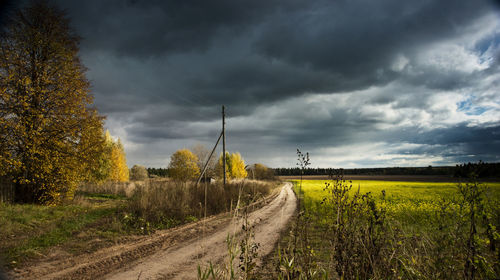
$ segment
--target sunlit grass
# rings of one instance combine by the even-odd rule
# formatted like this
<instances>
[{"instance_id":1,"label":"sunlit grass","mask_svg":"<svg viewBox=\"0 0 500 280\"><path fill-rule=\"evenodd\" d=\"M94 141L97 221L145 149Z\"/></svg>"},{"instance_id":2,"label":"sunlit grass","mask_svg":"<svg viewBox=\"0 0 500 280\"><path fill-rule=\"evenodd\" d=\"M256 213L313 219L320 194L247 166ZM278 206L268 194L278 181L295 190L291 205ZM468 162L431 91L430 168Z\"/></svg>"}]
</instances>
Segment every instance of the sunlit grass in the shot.
<instances>
[{"instance_id":1,"label":"sunlit grass","mask_svg":"<svg viewBox=\"0 0 500 280\"><path fill-rule=\"evenodd\" d=\"M48 206L29 204L6 204L0 203L0 246L1 256L8 265L14 265L26 257L43 256L47 248L65 243L67 248L74 246L66 242L73 242L78 239L76 235L85 231L93 231L96 235L105 236L111 239L125 229L124 226L110 226L114 219L108 219L119 214L119 209L123 208L123 201L103 197L97 195L88 195L88 199L80 198L78 202L66 205ZM99 197L99 202L91 202L95 197Z\"/></svg>"}]
</instances>

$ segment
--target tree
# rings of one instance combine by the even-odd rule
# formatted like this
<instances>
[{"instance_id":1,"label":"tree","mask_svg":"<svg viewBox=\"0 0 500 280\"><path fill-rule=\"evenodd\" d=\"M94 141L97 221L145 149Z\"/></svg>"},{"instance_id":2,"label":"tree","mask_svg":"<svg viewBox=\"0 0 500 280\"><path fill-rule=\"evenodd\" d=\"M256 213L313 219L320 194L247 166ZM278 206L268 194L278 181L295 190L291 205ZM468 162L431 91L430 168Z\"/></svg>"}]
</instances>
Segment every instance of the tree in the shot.
<instances>
[{"instance_id":1,"label":"tree","mask_svg":"<svg viewBox=\"0 0 500 280\"><path fill-rule=\"evenodd\" d=\"M217 163L216 172L218 174L219 178L224 178L224 173L223 175L224 170L223 165L223 160L225 160L226 164L226 180L232 178L231 175L231 156L229 152L226 152L225 157L221 154Z\"/></svg>"},{"instance_id":2,"label":"tree","mask_svg":"<svg viewBox=\"0 0 500 280\"><path fill-rule=\"evenodd\" d=\"M259 180L271 180L274 178L274 174L273 170L269 168L263 164L259 163L257 163L253 165L252 170L253 175L252 177Z\"/></svg>"},{"instance_id":3,"label":"tree","mask_svg":"<svg viewBox=\"0 0 500 280\"><path fill-rule=\"evenodd\" d=\"M235 153L231 154L226 151L225 161L226 159L226 179L233 179L244 178L247 176L247 172L245 168L245 163L240 154L241 153ZM223 179L223 158L221 154L217 166L217 174Z\"/></svg>"},{"instance_id":4,"label":"tree","mask_svg":"<svg viewBox=\"0 0 500 280\"><path fill-rule=\"evenodd\" d=\"M26 8L16 11L0 34L0 168L2 175L11 177L15 183L15 201L53 204L65 197L72 197L78 182L84 179L89 174L88 170L97 164L96 159L104 147L104 140L102 136L103 118L91 107L93 100L89 92L89 83L85 76L85 67L81 64L78 54L79 39L69 26L69 21L63 12L45 2L33 2Z\"/></svg>"},{"instance_id":5,"label":"tree","mask_svg":"<svg viewBox=\"0 0 500 280\"><path fill-rule=\"evenodd\" d=\"M101 183L106 181L110 179L112 166L111 158L112 146L113 142L108 130L106 132L101 133L100 137L101 137L104 144L100 152L96 154L93 159L93 163L88 169L88 173L85 179L86 181L96 183Z\"/></svg>"},{"instance_id":6,"label":"tree","mask_svg":"<svg viewBox=\"0 0 500 280\"><path fill-rule=\"evenodd\" d=\"M148 173L147 169L143 166L139 165L135 165L131 168L130 173L131 180L140 181L144 180L148 178Z\"/></svg>"},{"instance_id":7,"label":"tree","mask_svg":"<svg viewBox=\"0 0 500 280\"><path fill-rule=\"evenodd\" d=\"M231 166L230 170L231 174L231 178L234 178L239 179L247 177L247 172L245 168L245 163L240 154L241 153L233 153L230 158Z\"/></svg>"},{"instance_id":8,"label":"tree","mask_svg":"<svg viewBox=\"0 0 500 280\"><path fill-rule=\"evenodd\" d=\"M108 131L106 133L106 140L107 146L110 151L110 170L109 179L113 181L124 182L129 181L129 171L126 162L126 155L122 144L120 140L114 141L111 137Z\"/></svg>"},{"instance_id":9,"label":"tree","mask_svg":"<svg viewBox=\"0 0 500 280\"><path fill-rule=\"evenodd\" d=\"M149 176L153 176L158 177L156 176L163 177L167 177L168 175L168 169L166 168L147 168L147 171Z\"/></svg>"},{"instance_id":10,"label":"tree","mask_svg":"<svg viewBox=\"0 0 500 280\"><path fill-rule=\"evenodd\" d=\"M199 175L200 171L197 164L198 160L197 156L193 154L190 150L186 149L182 149L175 152L171 157L169 165L169 173L170 177L177 181L186 182L184 181L192 180L196 179Z\"/></svg>"},{"instance_id":11,"label":"tree","mask_svg":"<svg viewBox=\"0 0 500 280\"><path fill-rule=\"evenodd\" d=\"M129 179L129 172L126 161L126 155L122 144L119 138L115 141L107 129L102 135L104 139L104 147L101 152L95 156L94 161L96 162L90 170L86 180L95 183L101 183L107 181L127 182Z\"/></svg>"},{"instance_id":12,"label":"tree","mask_svg":"<svg viewBox=\"0 0 500 280\"><path fill-rule=\"evenodd\" d=\"M208 157L210 154L210 150L207 149L204 145L200 144L195 144L191 149L192 152L197 156L198 160L197 164L200 170L200 172L203 171L204 166ZM215 171L217 164L217 160L216 156L212 156L209 161L208 164L205 174L207 177L211 177L215 176L216 171Z\"/></svg>"}]
</instances>

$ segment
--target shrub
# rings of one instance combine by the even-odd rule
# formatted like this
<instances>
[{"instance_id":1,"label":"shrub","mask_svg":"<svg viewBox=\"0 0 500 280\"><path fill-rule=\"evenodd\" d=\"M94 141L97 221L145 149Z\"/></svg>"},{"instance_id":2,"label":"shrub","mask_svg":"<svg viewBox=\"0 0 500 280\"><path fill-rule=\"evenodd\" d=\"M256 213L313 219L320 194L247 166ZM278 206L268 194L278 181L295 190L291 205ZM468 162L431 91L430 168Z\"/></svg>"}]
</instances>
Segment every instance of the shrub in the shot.
<instances>
[{"instance_id":1,"label":"shrub","mask_svg":"<svg viewBox=\"0 0 500 280\"><path fill-rule=\"evenodd\" d=\"M147 169L143 166L139 165L135 165L131 168L130 172L130 175L131 179L135 181L139 181L146 180L148 177L148 173Z\"/></svg>"}]
</instances>

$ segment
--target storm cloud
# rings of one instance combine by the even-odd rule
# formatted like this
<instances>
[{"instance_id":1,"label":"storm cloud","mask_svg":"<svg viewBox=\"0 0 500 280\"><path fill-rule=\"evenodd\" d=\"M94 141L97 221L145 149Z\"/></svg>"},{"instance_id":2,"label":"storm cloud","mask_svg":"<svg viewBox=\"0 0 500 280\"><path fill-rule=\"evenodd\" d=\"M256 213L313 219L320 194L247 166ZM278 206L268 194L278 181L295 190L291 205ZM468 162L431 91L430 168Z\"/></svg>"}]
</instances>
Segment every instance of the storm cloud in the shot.
<instances>
[{"instance_id":1,"label":"storm cloud","mask_svg":"<svg viewBox=\"0 0 500 280\"><path fill-rule=\"evenodd\" d=\"M129 164L164 167L175 150L199 143L212 146L220 133L221 104L227 107L227 137L229 150L240 152L248 163L261 162L274 167L294 166L295 150L300 148L311 153L313 166L342 167L445 165L468 161L500 161L500 19L498 7L491 1L401 1L395 0L373 1L366 0L352 1L202 1L60 1L55 3L66 11L76 32L82 36L80 55L88 70L96 105L100 112L107 116L106 127L124 142Z\"/></svg>"}]
</instances>

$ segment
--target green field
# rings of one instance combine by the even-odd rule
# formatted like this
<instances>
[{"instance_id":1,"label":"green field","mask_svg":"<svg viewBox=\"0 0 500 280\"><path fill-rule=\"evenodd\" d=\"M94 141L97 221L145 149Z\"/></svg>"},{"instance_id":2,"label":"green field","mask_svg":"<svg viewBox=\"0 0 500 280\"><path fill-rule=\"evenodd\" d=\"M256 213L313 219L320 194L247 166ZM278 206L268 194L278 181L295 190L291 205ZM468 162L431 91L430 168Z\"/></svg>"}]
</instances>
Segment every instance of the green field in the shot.
<instances>
[{"instance_id":1,"label":"green field","mask_svg":"<svg viewBox=\"0 0 500 280\"><path fill-rule=\"evenodd\" d=\"M498 279L500 272L499 258L500 254L500 183L466 184L425 182L381 181L352 181L294 180L294 190L299 196L301 213L292 227L291 234L282 241L279 256L280 272L278 278L321 279L330 278L359 279Z\"/></svg>"}]
</instances>

